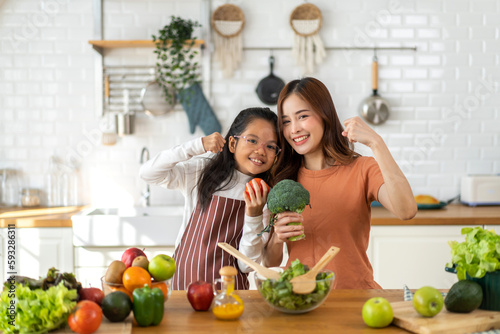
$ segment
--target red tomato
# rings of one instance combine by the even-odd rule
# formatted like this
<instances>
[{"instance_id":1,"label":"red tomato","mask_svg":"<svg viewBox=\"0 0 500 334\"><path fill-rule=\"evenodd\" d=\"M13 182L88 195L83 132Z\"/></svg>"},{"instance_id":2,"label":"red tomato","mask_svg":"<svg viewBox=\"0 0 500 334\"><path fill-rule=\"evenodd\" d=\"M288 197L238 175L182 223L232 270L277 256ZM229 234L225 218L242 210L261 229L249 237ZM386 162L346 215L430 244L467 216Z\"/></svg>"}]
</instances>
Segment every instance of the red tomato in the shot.
<instances>
[{"instance_id":1,"label":"red tomato","mask_svg":"<svg viewBox=\"0 0 500 334\"><path fill-rule=\"evenodd\" d=\"M79 301L72 311L68 318L68 324L72 331L81 334L90 334L96 331L99 327L101 323L103 314L100 306L96 303L88 300Z\"/></svg>"},{"instance_id":2,"label":"red tomato","mask_svg":"<svg viewBox=\"0 0 500 334\"><path fill-rule=\"evenodd\" d=\"M261 181L264 181L260 178L254 178L246 185L245 192L250 199L249 189L253 191L253 180L255 180L259 186L261 191L261 196L263 196L263 190L262 186ZM265 182L263 183L267 186L267 190L269 193L270 188ZM255 192L252 193L255 195Z\"/></svg>"}]
</instances>

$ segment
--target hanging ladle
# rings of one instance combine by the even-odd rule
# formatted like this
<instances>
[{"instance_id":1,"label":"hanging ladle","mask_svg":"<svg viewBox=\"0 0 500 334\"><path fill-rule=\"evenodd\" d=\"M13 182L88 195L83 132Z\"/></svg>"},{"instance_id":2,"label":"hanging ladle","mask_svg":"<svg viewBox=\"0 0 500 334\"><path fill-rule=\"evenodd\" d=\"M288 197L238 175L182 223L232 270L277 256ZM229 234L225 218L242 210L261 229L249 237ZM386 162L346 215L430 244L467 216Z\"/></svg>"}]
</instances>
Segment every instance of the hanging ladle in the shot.
<instances>
[{"instance_id":1,"label":"hanging ladle","mask_svg":"<svg viewBox=\"0 0 500 334\"><path fill-rule=\"evenodd\" d=\"M296 277L290 280L290 283L292 283L292 291L297 294L307 294L312 292L316 287L316 276L336 255L341 250L333 245L323 256L316 264L311 270L304 274Z\"/></svg>"},{"instance_id":2,"label":"hanging ladle","mask_svg":"<svg viewBox=\"0 0 500 334\"><path fill-rule=\"evenodd\" d=\"M272 279L276 280L280 278L280 273L271 269L265 267L261 265L244 255L236 249L230 245L226 243L221 242L217 245L228 253L239 259L253 269L262 276L267 279Z\"/></svg>"}]
</instances>

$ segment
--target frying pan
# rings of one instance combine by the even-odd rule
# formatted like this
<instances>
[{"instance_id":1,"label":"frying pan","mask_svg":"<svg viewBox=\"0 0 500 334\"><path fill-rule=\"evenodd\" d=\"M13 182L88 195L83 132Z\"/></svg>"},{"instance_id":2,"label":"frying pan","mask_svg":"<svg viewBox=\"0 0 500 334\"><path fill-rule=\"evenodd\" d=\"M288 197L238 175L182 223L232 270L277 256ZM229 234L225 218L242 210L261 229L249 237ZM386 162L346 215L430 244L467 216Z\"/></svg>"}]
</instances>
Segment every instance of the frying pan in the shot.
<instances>
[{"instance_id":1,"label":"frying pan","mask_svg":"<svg viewBox=\"0 0 500 334\"><path fill-rule=\"evenodd\" d=\"M381 124L385 122L389 117L390 109L388 102L384 99L378 95L378 61L376 55L373 57L372 68L372 84L373 94L363 100L359 108L359 112L362 117L368 122L375 125Z\"/></svg>"},{"instance_id":2,"label":"frying pan","mask_svg":"<svg viewBox=\"0 0 500 334\"><path fill-rule=\"evenodd\" d=\"M270 69L270 74L266 77L261 80L260 81L256 89L256 92L260 100L264 103L268 105L277 105L278 96L285 84L283 80L273 74L274 61L274 57L270 55L269 59Z\"/></svg>"}]
</instances>

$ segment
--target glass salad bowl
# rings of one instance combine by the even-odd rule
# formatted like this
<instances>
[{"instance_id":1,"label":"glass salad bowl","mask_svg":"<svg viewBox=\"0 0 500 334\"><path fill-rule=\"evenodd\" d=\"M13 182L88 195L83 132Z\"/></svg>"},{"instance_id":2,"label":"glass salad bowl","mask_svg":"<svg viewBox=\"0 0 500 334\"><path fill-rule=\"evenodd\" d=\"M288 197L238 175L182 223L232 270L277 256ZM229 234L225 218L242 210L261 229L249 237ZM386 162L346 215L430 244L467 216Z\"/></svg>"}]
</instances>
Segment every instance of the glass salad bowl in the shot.
<instances>
[{"instance_id":1,"label":"glass salad bowl","mask_svg":"<svg viewBox=\"0 0 500 334\"><path fill-rule=\"evenodd\" d=\"M284 273L281 278L277 280L271 279L267 279L256 273L255 276L255 283L260 294L268 304L277 310L285 313L294 314L298 314L310 312L322 304L327 298L332 288L335 277L334 273L329 270L322 270L316 277L316 288L310 294L297 294L292 291L292 284Z\"/></svg>"}]
</instances>

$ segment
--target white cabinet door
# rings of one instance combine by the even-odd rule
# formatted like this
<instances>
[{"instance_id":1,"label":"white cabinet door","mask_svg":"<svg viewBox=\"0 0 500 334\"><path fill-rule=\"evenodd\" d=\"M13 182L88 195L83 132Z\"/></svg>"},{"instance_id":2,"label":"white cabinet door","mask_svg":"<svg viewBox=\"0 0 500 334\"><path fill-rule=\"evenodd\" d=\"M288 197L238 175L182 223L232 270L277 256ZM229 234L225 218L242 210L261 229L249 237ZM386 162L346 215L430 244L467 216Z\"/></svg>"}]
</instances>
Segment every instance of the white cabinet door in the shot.
<instances>
[{"instance_id":1,"label":"white cabinet door","mask_svg":"<svg viewBox=\"0 0 500 334\"><path fill-rule=\"evenodd\" d=\"M5 256L7 248L5 242L3 231L0 235L0 282L2 285L5 281L7 277L6 276L6 272L8 271L6 267L6 263L4 261ZM5 229L0 229L3 230Z\"/></svg>"},{"instance_id":2,"label":"white cabinet door","mask_svg":"<svg viewBox=\"0 0 500 334\"><path fill-rule=\"evenodd\" d=\"M485 224L484 229L489 230L493 229L497 234L500 234L500 225L486 225Z\"/></svg>"},{"instance_id":3,"label":"white cabinet door","mask_svg":"<svg viewBox=\"0 0 500 334\"><path fill-rule=\"evenodd\" d=\"M62 272L74 272L73 261L72 228L21 228L16 230L16 258L18 275L27 276L35 278L46 275L49 268L54 267Z\"/></svg>"},{"instance_id":4,"label":"white cabinet door","mask_svg":"<svg viewBox=\"0 0 500 334\"><path fill-rule=\"evenodd\" d=\"M88 287L89 286L101 288L101 278L105 275L107 268L112 261L116 260L120 260L123 253L128 247L75 247L75 273L77 280L81 282L83 287ZM173 255L174 246L160 246L156 247L147 247L144 251L149 260L150 259L159 254Z\"/></svg>"},{"instance_id":5,"label":"white cabinet door","mask_svg":"<svg viewBox=\"0 0 500 334\"><path fill-rule=\"evenodd\" d=\"M451 261L450 248L448 244L449 240L465 241L460 232L463 226L372 226L369 247L367 252L373 267L375 280L385 289L401 289L405 284L411 289L417 289L423 286L428 285L438 288L447 289L457 280L456 275L449 273L444 270L446 263Z\"/></svg>"}]
</instances>

